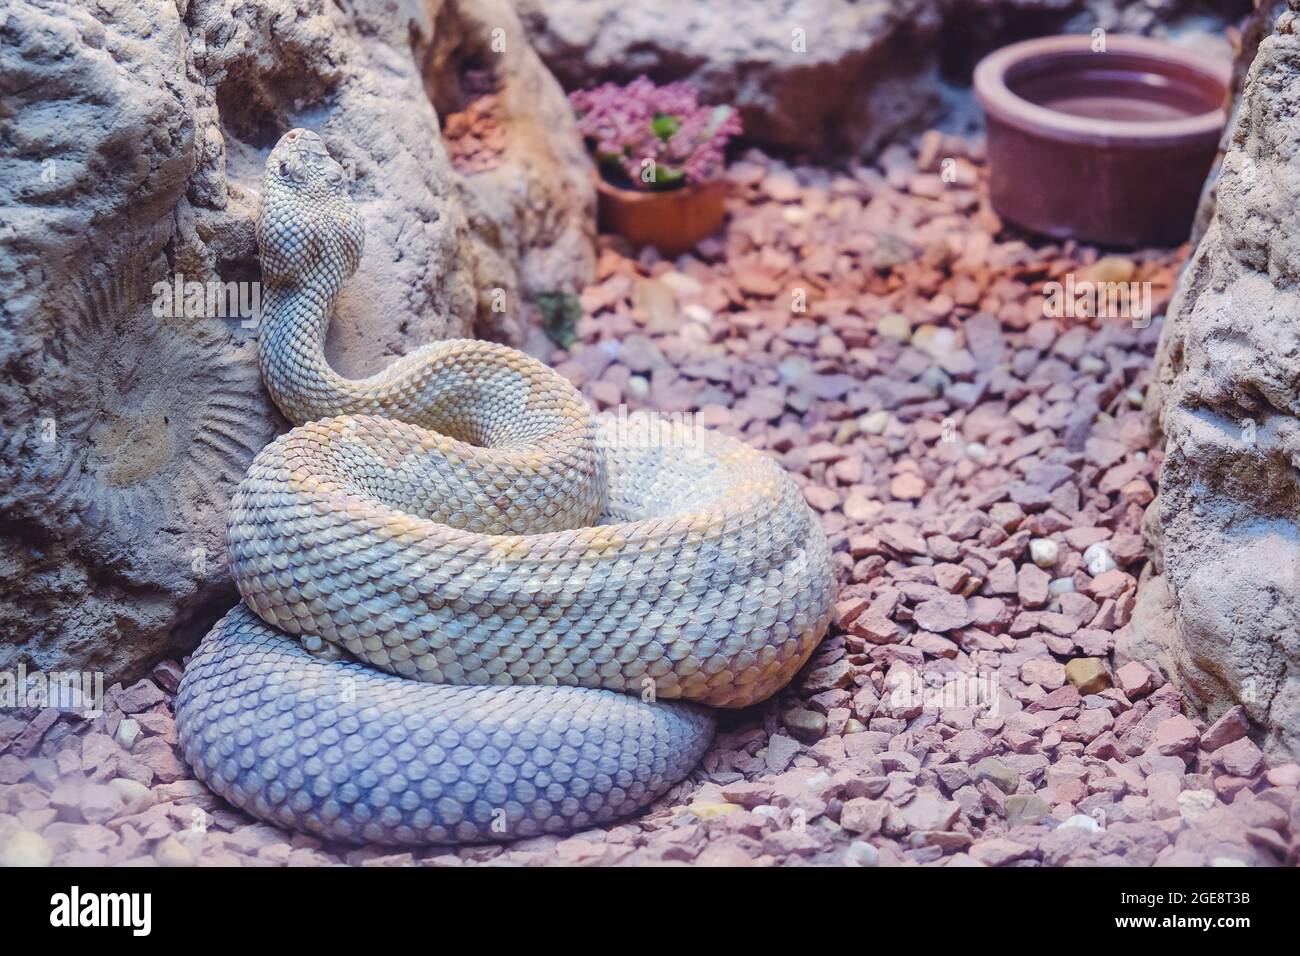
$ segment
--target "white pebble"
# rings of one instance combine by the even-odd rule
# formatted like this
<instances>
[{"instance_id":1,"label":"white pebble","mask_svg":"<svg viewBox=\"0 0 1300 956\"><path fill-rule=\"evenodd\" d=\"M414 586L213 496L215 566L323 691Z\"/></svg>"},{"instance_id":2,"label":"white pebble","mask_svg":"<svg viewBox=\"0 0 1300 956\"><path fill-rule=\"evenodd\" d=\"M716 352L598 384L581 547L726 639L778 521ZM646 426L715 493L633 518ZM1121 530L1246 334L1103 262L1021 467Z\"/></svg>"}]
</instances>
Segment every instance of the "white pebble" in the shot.
<instances>
[{"instance_id":1,"label":"white pebble","mask_svg":"<svg viewBox=\"0 0 1300 956\"><path fill-rule=\"evenodd\" d=\"M808 779L805 784L805 789L811 791L815 791L831 779L831 775L824 771L820 771Z\"/></svg>"},{"instance_id":2,"label":"white pebble","mask_svg":"<svg viewBox=\"0 0 1300 956\"><path fill-rule=\"evenodd\" d=\"M49 867L53 854L51 846L41 835L29 830L18 830L8 834L0 848L0 867Z\"/></svg>"},{"instance_id":3,"label":"white pebble","mask_svg":"<svg viewBox=\"0 0 1300 956\"><path fill-rule=\"evenodd\" d=\"M935 358L940 359L952 353L956 347L956 334L951 328L926 325L917 330L913 335L912 345Z\"/></svg>"},{"instance_id":4,"label":"white pebble","mask_svg":"<svg viewBox=\"0 0 1300 956\"><path fill-rule=\"evenodd\" d=\"M863 841L852 841L845 853L845 864L850 866L867 867L875 867L879 861L879 852L875 846Z\"/></svg>"},{"instance_id":5,"label":"white pebble","mask_svg":"<svg viewBox=\"0 0 1300 956\"><path fill-rule=\"evenodd\" d=\"M1087 548L1084 553L1083 558L1090 576L1095 577L1117 568L1117 565L1103 542L1097 542Z\"/></svg>"},{"instance_id":6,"label":"white pebble","mask_svg":"<svg viewBox=\"0 0 1300 956\"><path fill-rule=\"evenodd\" d=\"M1073 577L1062 577L1050 581L1049 586L1049 592L1053 594L1073 593L1076 589Z\"/></svg>"},{"instance_id":7,"label":"white pebble","mask_svg":"<svg viewBox=\"0 0 1300 956\"><path fill-rule=\"evenodd\" d=\"M861 416L858 420L858 425L862 432L873 435L883 434L890 422L891 417L889 412L882 410Z\"/></svg>"},{"instance_id":8,"label":"white pebble","mask_svg":"<svg viewBox=\"0 0 1300 956\"><path fill-rule=\"evenodd\" d=\"M138 722L132 718L124 718L120 721L114 737L117 743L126 751L130 751L141 735L142 730Z\"/></svg>"},{"instance_id":9,"label":"white pebble","mask_svg":"<svg viewBox=\"0 0 1300 956\"><path fill-rule=\"evenodd\" d=\"M881 336L903 343L907 342L911 336L911 329L909 320L901 314L892 313L883 317L878 324L877 329Z\"/></svg>"},{"instance_id":10,"label":"white pebble","mask_svg":"<svg viewBox=\"0 0 1300 956\"><path fill-rule=\"evenodd\" d=\"M1102 828L1099 822L1092 817L1085 814L1074 814L1060 824L1061 827L1072 827L1095 833L1101 832Z\"/></svg>"},{"instance_id":11,"label":"white pebble","mask_svg":"<svg viewBox=\"0 0 1300 956\"><path fill-rule=\"evenodd\" d=\"M649 395L650 385L648 380L642 376L634 375L629 378L627 385L627 389L630 394L638 398L644 398Z\"/></svg>"},{"instance_id":12,"label":"white pebble","mask_svg":"<svg viewBox=\"0 0 1300 956\"><path fill-rule=\"evenodd\" d=\"M707 326L711 324L714 318L713 312L703 305L696 303L688 304L683 310L683 315L692 322Z\"/></svg>"},{"instance_id":13,"label":"white pebble","mask_svg":"<svg viewBox=\"0 0 1300 956\"><path fill-rule=\"evenodd\" d=\"M1189 823L1194 823L1215 807L1217 801L1216 794L1213 790L1188 790L1180 793L1176 799L1181 817Z\"/></svg>"},{"instance_id":14,"label":"white pebble","mask_svg":"<svg viewBox=\"0 0 1300 956\"><path fill-rule=\"evenodd\" d=\"M1049 539L1043 538L1037 538L1030 541L1029 547L1031 558L1035 564L1044 569L1050 568L1055 565L1059 552L1059 548L1057 544Z\"/></svg>"}]
</instances>

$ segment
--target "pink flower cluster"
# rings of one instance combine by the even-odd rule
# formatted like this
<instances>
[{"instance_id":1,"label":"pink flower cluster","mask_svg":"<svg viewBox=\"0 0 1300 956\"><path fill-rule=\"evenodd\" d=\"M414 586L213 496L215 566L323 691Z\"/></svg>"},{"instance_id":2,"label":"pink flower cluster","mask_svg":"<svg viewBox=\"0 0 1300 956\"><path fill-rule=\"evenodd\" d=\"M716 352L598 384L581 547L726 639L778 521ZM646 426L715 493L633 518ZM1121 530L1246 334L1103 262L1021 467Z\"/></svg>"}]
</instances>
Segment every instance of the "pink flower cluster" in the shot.
<instances>
[{"instance_id":1,"label":"pink flower cluster","mask_svg":"<svg viewBox=\"0 0 1300 956\"><path fill-rule=\"evenodd\" d=\"M574 92L568 97L578 116L578 127L593 149L603 171L626 185L645 190L660 190L714 179L724 167L724 150L730 138L741 134L741 123L736 110L728 106L711 107L699 105L696 89L684 82L657 86L643 75L625 86L609 83L590 90Z\"/></svg>"}]
</instances>

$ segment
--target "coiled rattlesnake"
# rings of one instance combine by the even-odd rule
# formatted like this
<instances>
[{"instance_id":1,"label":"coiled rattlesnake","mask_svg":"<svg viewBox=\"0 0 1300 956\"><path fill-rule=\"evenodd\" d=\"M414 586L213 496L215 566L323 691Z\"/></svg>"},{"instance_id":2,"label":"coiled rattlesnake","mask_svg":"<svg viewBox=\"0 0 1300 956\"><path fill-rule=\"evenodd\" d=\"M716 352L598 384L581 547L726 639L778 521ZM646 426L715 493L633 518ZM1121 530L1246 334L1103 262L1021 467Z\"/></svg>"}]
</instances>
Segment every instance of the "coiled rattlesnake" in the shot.
<instances>
[{"instance_id":1,"label":"coiled rattlesnake","mask_svg":"<svg viewBox=\"0 0 1300 956\"><path fill-rule=\"evenodd\" d=\"M265 288L259 359L267 389L295 428L259 453L234 497L228 527L229 563L243 601L212 629L187 668L176 702L180 743L197 776L230 802L263 819L336 840L411 845L515 838L605 822L643 807L689 772L711 741L713 707L742 707L765 699L790 681L826 631L834 588L827 542L799 489L775 462L736 440L679 422L631 436L624 420L600 422L566 380L540 362L505 346L471 340L438 341L361 380L343 379L325 361L322 345L335 298L360 259L364 229L340 168L314 132L298 129L284 135L268 159L257 231Z\"/></svg>"}]
</instances>

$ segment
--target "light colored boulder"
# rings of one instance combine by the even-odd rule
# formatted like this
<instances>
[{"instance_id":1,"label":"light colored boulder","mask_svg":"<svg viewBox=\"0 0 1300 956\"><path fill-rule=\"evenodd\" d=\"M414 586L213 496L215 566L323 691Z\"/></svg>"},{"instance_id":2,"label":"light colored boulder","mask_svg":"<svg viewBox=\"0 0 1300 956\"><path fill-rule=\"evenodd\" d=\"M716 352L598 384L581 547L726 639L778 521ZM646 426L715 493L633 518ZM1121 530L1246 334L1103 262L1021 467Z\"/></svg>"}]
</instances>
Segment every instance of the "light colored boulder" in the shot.
<instances>
[{"instance_id":1,"label":"light colored boulder","mask_svg":"<svg viewBox=\"0 0 1300 956\"><path fill-rule=\"evenodd\" d=\"M694 0L666 0L653 4L628 3L623 0L515 0L536 49L566 88L584 87L605 80L625 82L643 73L659 81L688 80L700 90L702 102L734 105L740 112L748 140L772 147L812 151L873 152L901 130L915 128L937 114L939 106L935 44L940 23L937 5L930 0L737 0L724 4L699 3Z\"/></svg>"},{"instance_id":2,"label":"light colored boulder","mask_svg":"<svg viewBox=\"0 0 1300 956\"><path fill-rule=\"evenodd\" d=\"M191 643L236 599L225 568L224 529L230 496L253 456L285 423L268 403L256 366L256 328L211 306L171 314L155 296L155 283L226 283L251 306L259 277L253 228L264 159L279 135L296 125L316 129L349 170L368 234L361 268L342 298L327 350L341 372L364 375L429 339L477 334L521 342L530 298L544 291L579 291L594 269L591 171L563 94L531 49L506 0L361 0L343 5L321 0L110 0L34 3L18 0L0 10L0 91L6 135L0 141L0 450L0 669L102 670L111 681L134 678L163 653ZM464 78L495 87L504 144L496 166L469 176L455 169L442 140L440 118L462 107Z\"/></svg>"},{"instance_id":3,"label":"light colored boulder","mask_svg":"<svg viewBox=\"0 0 1300 956\"><path fill-rule=\"evenodd\" d=\"M1239 702L1261 730L1266 748L1278 753L1300 755L1300 535L1296 523L1300 494L1300 390L1296 376L1296 356L1300 354L1300 239L1300 184L1290 159L1300 141L1300 41L1294 3L1278 20L1276 33L1262 42L1249 74L1218 183L1215 212L1178 285L1162 335L1151 409L1167 447L1159 495L1147 511L1146 524L1168 592L1173 627L1134 629L1119 642L1119 654L1160 660L1212 719Z\"/></svg>"}]
</instances>

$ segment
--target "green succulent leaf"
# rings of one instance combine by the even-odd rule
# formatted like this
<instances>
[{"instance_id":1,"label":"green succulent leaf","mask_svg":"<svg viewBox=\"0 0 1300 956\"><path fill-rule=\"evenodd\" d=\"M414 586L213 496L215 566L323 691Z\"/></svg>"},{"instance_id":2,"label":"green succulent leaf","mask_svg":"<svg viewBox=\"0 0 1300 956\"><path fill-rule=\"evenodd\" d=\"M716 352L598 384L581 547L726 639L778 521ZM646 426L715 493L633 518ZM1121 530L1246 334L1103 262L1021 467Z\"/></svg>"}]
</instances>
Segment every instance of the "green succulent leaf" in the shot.
<instances>
[{"instance_id":1,"label":"green succulent leaf","mask_svg":"<svg viewBox=\"0 0 1300 956\"><path fill-rule=\"evenodd\" d=\"M651 188L658 190L663 190L675 188L683 183L685 179L684 170L667 167L661 164L656 164L655 171L655 180Z\"/></svg>"},{"instance_id":2,"label":"green succulent leaf","mask_svg":"<svg viewBox=\"0 0 1300 956\"><path fill-rule=\"evenodd\" d=\"M542 330L559 347L568 349L578 340L576 326L583 313L581 301L577 295L569 292L556 291L541 293L536 296L535 302L542 315Z\"/></svg>"},{"instance_id":3,"label":"green succulent leaf","mask_svg":"<svg viewBox=\"0 0 1300 956\"><path fill-rule=\"evenodd\" d=\"M679 117L669 114L657 114L652 122L652 129L656 136L665 141L671 138L681 128L681 122Z\"/></svg>"}]
</instances>

